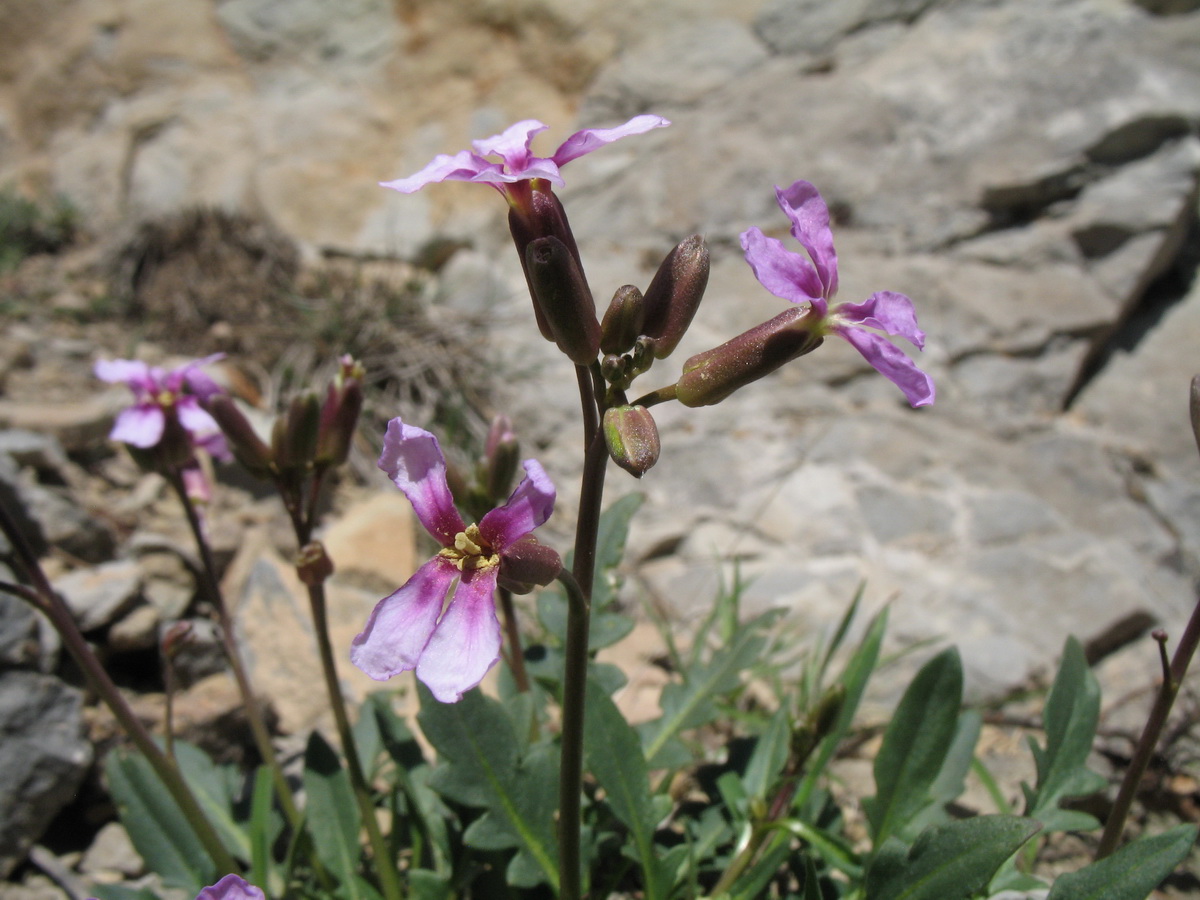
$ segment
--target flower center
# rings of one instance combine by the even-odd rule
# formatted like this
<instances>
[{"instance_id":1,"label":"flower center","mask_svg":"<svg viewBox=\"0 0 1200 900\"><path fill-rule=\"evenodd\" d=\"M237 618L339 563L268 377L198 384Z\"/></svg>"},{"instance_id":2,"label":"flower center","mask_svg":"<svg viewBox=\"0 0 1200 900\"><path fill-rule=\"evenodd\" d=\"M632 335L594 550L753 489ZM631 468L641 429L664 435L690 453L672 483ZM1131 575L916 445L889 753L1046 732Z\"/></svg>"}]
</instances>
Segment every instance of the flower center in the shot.
<instances>
[{"instance_id":1,"label":"flower center","mask_svg":"<svg viewBox=\"0 0 1200 900\"><path fill-rule=\"evenodd\" d=\"M438 555L449 560L461 571L466 571L496 567L500 561L499 556L482 537L476 524L472 524L455 536L453 547L444 548Z\"/></svg>"}]
</instances>

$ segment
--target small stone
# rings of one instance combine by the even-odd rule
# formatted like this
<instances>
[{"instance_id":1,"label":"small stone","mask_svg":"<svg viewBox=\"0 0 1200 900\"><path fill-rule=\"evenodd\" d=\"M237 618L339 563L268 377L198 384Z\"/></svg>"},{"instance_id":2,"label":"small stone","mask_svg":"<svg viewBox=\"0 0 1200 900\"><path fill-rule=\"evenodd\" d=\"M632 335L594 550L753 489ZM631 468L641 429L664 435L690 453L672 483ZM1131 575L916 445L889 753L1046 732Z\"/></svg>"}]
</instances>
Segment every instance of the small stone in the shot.
<instances>
[{"instance_id":1,"label":"small stone","mask_svg":"<svg viewBox=\"0 0 1200 900\"><path fill-rule=\"evenodd\" d=\"M158 642L158 628L160 620L160 613L156 607L148 604L143 604L135 607L127 614L113 623L107 634L107 646L114 652L127 652L152 649Z\"/></svg>"},{"instance_id":2,"label":"small stone","mask_svg":"<svg viewBox=\"0 0 1200 900\"><path fill-rule=\"evenodd\" d=\"M136 563L128 560L118 560L91 568L74 571L56 580L53 586L62 596L81 630L85 633L112 623L132 607L140 596L141 575Z\"/></svg>"},{"instance_id":3,"label":"small stone","mask_svg":"<svg viewBox=\"0 0 1200 900\"><path fill-rule=\"evenodd\" d=\"M93 840L92 844L84 853L78 868L84 874L96 876L102 873L115 873L126 878L139 876L145 869L144 862L135 849L125 828L119 822L113 821L102 827Z\"/></svg>"},{"instance_id":4,"label":"small stone","mask_svg":"<svg viewBox=\"0 0 1200 900\"><path fill-rule=\"evenodd\" d=\"M136 561L142 576L142 592L147 602L158 611L163 619L170 620L184 617L196 593L196 582L192 571L177 552L157 550L139 554Z\"/></svg>"}]
</instances>

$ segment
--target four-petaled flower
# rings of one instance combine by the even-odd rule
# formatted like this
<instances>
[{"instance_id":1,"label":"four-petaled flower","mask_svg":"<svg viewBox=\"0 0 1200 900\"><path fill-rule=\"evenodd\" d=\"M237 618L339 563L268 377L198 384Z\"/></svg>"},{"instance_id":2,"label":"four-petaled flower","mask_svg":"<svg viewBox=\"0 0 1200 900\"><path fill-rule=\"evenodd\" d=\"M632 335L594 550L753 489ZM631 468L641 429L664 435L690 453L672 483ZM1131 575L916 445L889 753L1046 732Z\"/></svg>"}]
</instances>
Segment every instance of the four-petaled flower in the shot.
<instances>
[{"instance_id":1,"label":"four-petaled flower","mask_svg":"<svg viewBox=\"0 0 1200 900\"><path fill-rule=\"evenodd\" d=\"M549 128L538 120L522 120L500 134L472 143L473 150L465 150L453 155L440 155L415 175L380 184L403 193L412 193L429 184L447 181L464 181L490 184L517 206L529 181L540 179L560 187L564 184L559 168L566 163L622 138L669 125L668 119L652 115L638 115L619 127L608 129L584 129L569 136L549 158L533 156L530 145L534 136ZM487 157L499 157L498 161Z\"/></svg>"},{"instance_id":2,"label":"four-petaled flower","mask_svg":"<svg viewBox=\"0 0 1200 900\"><path fill-rule=\"evenodd\" d=\"M381 681L411 668L439 701L454 702L479 683L500 655L501 632L493 601L502 555L547 520L553 509L556 491L540 464L533 459L523 462L526 475L503 507L491 510L475 525L465 526L455 506L447 483L445 458L433 434L395 418L389 422L378 465L407 497L421 523L443 548L399 589L376 604L362 633L352 641L351 660L369 676ZM442 609L453 586L451 602Z\"/></svg>"},{"instance_id":3,"label":"four-petaled flower","mask_svg":"<svg viewBox=\"0 0 1200 900\"><path fill-rule=\"evenodd\" d=\"M192 444L203 449L214 457L227 461L232 458L217 422L201 407L201 402L221 392L220 387L199 368L221 358L223 354L214 354L168 371L137 360L100 360L95 363L94 372L97 377L109 383L124 383L133 391L135 404L122 411L115 422L109 437L145 450L157 446L163 438L170 416L174 416L187 433Z\"/></svg>"},{"instance_id":4,"label":"four-petaled flower","mask_svg":"<svg viewBox=\"0 0 1200 900\"><path fill-rule=\"evenodd\" d=\"M779 205L792 222L791 233L804 248L810 259L787 249L779 240L765 236L760 229L752 227L740 236L746 259L760 283L775 295L795 303L809 303L822 334L836 334L851 343L873 367L899 387L913 407L931 404L936 396L933 382L905 353L881 335L864 329L873 328L904 338L923 350L925 334L918 328L912 302L906 295L888 291L874 293L861 303L832 303L838 285L837 264L827 207L814 185L801 179L785 189L775 188Z\"/></svg>"}]
</instances>

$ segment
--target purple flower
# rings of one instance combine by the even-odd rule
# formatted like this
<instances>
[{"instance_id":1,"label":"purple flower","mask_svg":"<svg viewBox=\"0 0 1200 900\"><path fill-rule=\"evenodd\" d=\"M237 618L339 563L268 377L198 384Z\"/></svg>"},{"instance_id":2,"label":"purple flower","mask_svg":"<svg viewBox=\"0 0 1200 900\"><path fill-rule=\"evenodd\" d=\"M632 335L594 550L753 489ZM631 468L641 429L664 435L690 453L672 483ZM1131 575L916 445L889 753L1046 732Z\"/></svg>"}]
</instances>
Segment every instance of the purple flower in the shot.
<instances>
[{"instance_id":1,"label":"purple flower","mask_svg":"<svg viewBox=\"0 0 1200 900\"><path fill-rule=\"evenodd\" d=\"M199 368L223 357L221 353L190 362L169 371L135 360L100 360L95 363L94 372L97 377L109 383L124 383L133 391L135 404L119 413L109 437L145 450L157 446L164 436L169 416L174 415L193 443L215 457L224 460L232 458L217 423L201 406L201 402L222 391L219 386Z\"/></svg>"},{"instance_id":2,"label":"purple flower","mask_svg":"<svg viewBox=\"0 0 1200 900\"><path fill-rule=\"evenodd\" d=\"M475 525L465 526L453 502L447 481L445 459L435 436L396 418L390 421L378 464L410 501L419 520L444 549L423 565L400 589L378 602L363 631L352 641L351 660L369 676L381 681L411 668L439 701L454 702L479 683L500 655L501 632L493 601L502 555L547 520L553 509L556 491L540 464L533 459L523 462L526 475L503 507L491 510Z\"/></svg>"},{"instance_id":3,"label":"purple flower","mask_svg":"<svg viewBox=\"0 0 1200 900\"><path fill-rule=\"evenodd\" d=\"M791 233L808 253L808 258L787 249L779 240L765 236L759 228L750 228L740 236L746 259L761 284L775 295L795 303L808 303L819 322L819 334L836 334L851 343L873 367L899 387L914 408L934 403L935 393L934 383L904 352L882 336L865 328L879 329L885 333L905 338L922 350L926 334L918 328L912 302L906 295L888 291L876 292L861 303L832 303L838 285L837 264L827 207L814 185L801 179L786 189L775 187L779 205L792 222Z\"/></svg>"},{"instance_id":4,"label":"purple flower","mask_svg":"<svg viewBox=\"0 0 1200 900\"><path fill-rule=\"evenodd\" d=\"M195 900L265 900L265 894L261 889L250 884L237 875L231 874L224 877L214 885L204 888Z\"/></svg>"},{"instance_id":5,"label":"purple flower","mask_svg":"<svg viewBox=\"0 0 1200 900\"><path fill-rule=\"evenodd\" d=\"M403 193L412 193L429 184L446 181L465 181L491 184L511 202L516 202L522 189L515 186L538 178L560 187L564 184L560 171L561 165L617 140L671 124L666 119L651 115L638 115L619 127L608 129L584 129L568 137L549 158L533 156L530 147L533 137L549 127L537 120L524 120L513 125L500 134L472 143L473 151L465 150L455 155L440 155L415 175L380 184ZM498 161L487 157L499 157Z\"/></svg>"}]
</instances>

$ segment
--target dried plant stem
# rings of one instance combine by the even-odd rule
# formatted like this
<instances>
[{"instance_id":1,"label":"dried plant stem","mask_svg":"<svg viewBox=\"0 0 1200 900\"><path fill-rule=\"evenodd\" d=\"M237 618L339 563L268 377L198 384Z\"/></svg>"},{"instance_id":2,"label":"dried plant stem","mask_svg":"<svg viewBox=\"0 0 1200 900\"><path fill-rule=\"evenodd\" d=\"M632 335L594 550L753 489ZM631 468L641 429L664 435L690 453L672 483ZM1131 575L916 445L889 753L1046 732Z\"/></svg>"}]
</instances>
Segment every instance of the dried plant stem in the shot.
<instances>
[{"instance_id":1,"label":"dried plant stem","mask_svg":"<svg viewBox=\"0 0 1200 900\"><path fill-rule=\"evenodd\" d=\"M199 514L187 490L180 471L174 468L168 475L168 481L179 497L200 555L202 575L206 592L217 613L223 648L242 698L255 744L264 763L269 768L281 808L290 826L299 830L303 821L270 739L262 709L250 683L236 640L233 622L218 581L215 565Z\"/></svg>"},{"instance_id":2,"label":"dried plant stem","mask_svg":"<svg viewBox=\"0 0 1200 900\"><path fill-rule=\"evenodd\" d=\"M499 586L498 593L504 618L504 625L508 646L508 664L518 691L526 694L530 689L530 683L524 660L523 650L512 592Z\"/></svg>"},{"instance_id":3,"label":"dried plant stem","mask_svg":"<svg viewBox=\"0 0 1200 900\"><path fill-rule=\"evenodd\" d=\"M1108 817L1095 857L1100 860L1115 851L1123 833L1125 824L1138 788L1146 771L1192 658L1200 644L1200 597L1198 599L1167 670L1120 787L1113 808Z\"/></svg>"},{"instance_id":4,"label":"dried plant stem","mask_svg":"<svg viewBox=\"0 0 1200 900\"><path fill-rule=\"evenodd\" d=\"M187 784L175 762L165 754L133 711L86 642L66 605L53 590L30 547L6 507L0 504L0 528L8 538L32 585L36 602L26 591L15 591L16 595L31 602L48 617L74 660L83 672L91 687L109 708L126 733L145 757L192 827L218 871L228 873L240 871L240 867L226 849Z\"/></svg>"}]
</instances>

